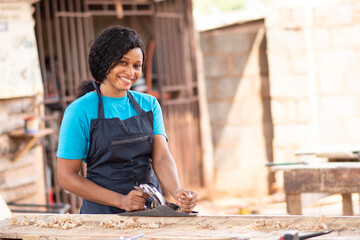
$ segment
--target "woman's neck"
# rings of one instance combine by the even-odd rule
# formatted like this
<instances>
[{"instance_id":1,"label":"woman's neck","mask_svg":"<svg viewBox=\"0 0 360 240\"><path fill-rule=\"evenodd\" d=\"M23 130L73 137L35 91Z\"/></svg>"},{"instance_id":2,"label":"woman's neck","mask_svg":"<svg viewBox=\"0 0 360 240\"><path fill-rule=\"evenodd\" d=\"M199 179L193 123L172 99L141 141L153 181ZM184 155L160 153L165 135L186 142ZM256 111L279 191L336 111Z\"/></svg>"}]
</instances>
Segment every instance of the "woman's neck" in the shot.
<instances>
[{"instance_id":1,"label":"woman's neck","mask_svg":"<svg viewBox=\"0 0 360 240\"><path fill-rule=\"evenodd\" d=\"M100 89L101 95L108 97L119 98L126 96L127 92L128 91L123 90L119 90L113 87L112 85L107 82L103 82L100 86Z\"/></svg>"}]
</instances>

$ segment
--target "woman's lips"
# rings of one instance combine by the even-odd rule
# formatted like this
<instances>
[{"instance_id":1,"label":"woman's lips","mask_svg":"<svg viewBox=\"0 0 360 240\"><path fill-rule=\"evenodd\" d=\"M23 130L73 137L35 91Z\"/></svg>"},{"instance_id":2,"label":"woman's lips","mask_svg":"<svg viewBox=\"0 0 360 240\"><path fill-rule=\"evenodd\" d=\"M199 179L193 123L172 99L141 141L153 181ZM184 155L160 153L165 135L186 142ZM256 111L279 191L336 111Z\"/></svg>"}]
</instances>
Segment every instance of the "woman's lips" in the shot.
<instances>
[{"instance_id":1,"label":"woman's lips","mask_svg":"<svg viewBox=\"0 0 360 240\"><path fill-rule=\"evenodd\" d=\"M127 78L123 77L119 77L121 81L125 83L126 84L131 84L132 83L132 79Z\"/></svg>"}]
</instances>

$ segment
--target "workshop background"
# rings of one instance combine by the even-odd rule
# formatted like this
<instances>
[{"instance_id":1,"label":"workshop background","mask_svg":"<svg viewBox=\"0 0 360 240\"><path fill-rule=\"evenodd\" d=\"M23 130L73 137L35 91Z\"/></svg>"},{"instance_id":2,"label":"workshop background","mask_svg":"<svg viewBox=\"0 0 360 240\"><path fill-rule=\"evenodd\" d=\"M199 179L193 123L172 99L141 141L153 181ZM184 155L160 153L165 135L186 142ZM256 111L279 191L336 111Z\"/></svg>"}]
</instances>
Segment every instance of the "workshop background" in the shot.
<instances>
[{"instance_id":1,"label":"workshop background","mask_svg":"<svg viewBox=\"0 0 360 240\"><path fill-rule=\"evenodd\" d=\"M9 206L13 204L44 205L49 212L48 204L69 204L71 213L77 213L81 199L59 188L56 179L56 144L63 111L74 98L74 90L79 81L90 77L86 64L87 45L102 28L117 23L132 27L140 33L146 44L149 56L142 85L137 88L158 97L163 109L166 128L169 136L169 144L179 169L180 178L184 185L199 190L201 199L211 201L227 198L239 199L239 207L248 205L243 199L258 203L266 201L284 201L282 171L272 172L265 164L324 160L315 157L295 155L297 149L324 146L350 146L360 151L360 80L360 4L357 0L301 1L247 1L241 9L223 14L219 9L209 18L198 18L201 14L192 10L192 0L136 1L100 1L0 0L0 78L2 82L0 93L0 195ZM52 130L29 135L18 131L24 130L25 118L34 115L39 119L39 128Z\"/></svg>"}]
</instances>

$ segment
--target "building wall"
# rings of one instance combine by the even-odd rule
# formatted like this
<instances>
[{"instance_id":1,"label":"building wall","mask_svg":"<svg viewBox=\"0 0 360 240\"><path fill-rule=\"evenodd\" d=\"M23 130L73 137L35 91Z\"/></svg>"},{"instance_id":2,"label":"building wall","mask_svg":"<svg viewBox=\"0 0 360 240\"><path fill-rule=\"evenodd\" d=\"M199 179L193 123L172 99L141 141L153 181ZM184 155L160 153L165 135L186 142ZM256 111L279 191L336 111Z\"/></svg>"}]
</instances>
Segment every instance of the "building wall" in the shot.
<instances>
[{"instance_id":1,"label":"building wall","mask_svg":"<svg viewBox=\"0 0 360 240\"><path fill-rule=\"evenodd\" d=\"M34 29L34 22L32 18L33 10L31 6L31 1L0 1L0 38L2 43L0 47L0 80L2 84L0 92L0 196L7 202L42 204L46 202L44 168L44 161L41 140L39 140L35 147L26 152L18 161L14 162L13 160L16 154L23 149L29 138L15 139L10 137L11 132L18 129L24 129L24 117L28 115L34 115L40 118L43 117L42 92L43 87L40 73Z\"/></svg>"},{"instance_id":2,"label":"building wall","mask_svg":"<svg viewBox=\"0 0 360 240\"><path fill-rule=\"evenodd\" d=\"M33 148L24 154L25 155L15 162L13 160L16 154L24 148L29 138L14 139L9 136L9 133L15 130L24 128L24 117L28 115L32 115L37 113L39 109L39 104L36 97L27 97L21 98L0 100L0 113L1 111L0 125L0 196L7 202L42 204L46 202L44 170L43 153L42 146L38 144Z\"/></svg>"},{"instance_id":3,"label":"building wall","mask_svg":"<svg viewBox=\"0 0 360 240\"><path fill-rule=\"evenodd\" d=\"M264 20L257 21L201 32L200 37L201 46L203 54L208 106L213 139L214 153L214 164L215 178L214 189L217 196L250 197L259 197L268 194L268 170L265 166L266 162L272 161L272 128L270 110L270 100L268 78Z\"/></svg>"},{"instance_id":4,"label":"building wall","mask_svg":"<svg viewBox=\"0 0 360 240\"><path fill-rule=\"evenodd\" d=\"M360 3L355 0L305 1L282 1L273 5L270 10L266 19L269 67L271 87L271 102L274 127L274 162L280 162L296 161L300 158L295 156L293 152L302 147L357 145L360 141L360 80Z\"/></svg>"},{"instance_id":5,"label":"building wall","mask_svg":"<svg viewBox=\"0 0 360 240\"><path fill-rule=\"evenodd\" d=\"M28 96L32 96L38 93L42 93L43 89L38 59L37 47L34 30L34 21L32 18L32 14L34 10L31 5L30 1L8 1L0 0L0 37L1 41L0 54L0 78L2 83L2 87L0 90L0 99Z\"/></svg>"}]
</instances>

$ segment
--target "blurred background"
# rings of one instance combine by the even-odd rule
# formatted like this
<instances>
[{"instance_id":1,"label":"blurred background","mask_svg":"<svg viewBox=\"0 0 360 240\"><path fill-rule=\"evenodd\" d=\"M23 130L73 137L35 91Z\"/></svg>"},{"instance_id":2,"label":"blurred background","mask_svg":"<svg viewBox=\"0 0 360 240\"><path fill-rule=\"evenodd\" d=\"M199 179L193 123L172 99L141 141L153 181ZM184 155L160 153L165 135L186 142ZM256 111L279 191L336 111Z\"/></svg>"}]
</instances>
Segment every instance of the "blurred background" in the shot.
<instances>
[{"instance_id":1,"label":"blurred background","mask_svg":"<svg viewBox=\"0 0 360 240\"><path fill-rule=\"evenodd\" d=\"M289 204L292 187L286 183L284 173L294 165L316 164L316 170L326 167L328 162L349 163L356 169L360 150L360 2L353 0L287 0L135 0L131 1L113 0L104 1L98 0L28 0L10 1L0 0L0 78L3 84L0 90L0 195L12 211L78 212L81 202L80 198L60 188L56 176L56 153L58 134L64 109L74 100L77 85L83 80L92 78L87 65L89 45L96 35L107 26L119 24L135 29L146 44L147 58L142 77L133 89L151 94L158 99L162 107L171 151L177 163L180 179L184 187L195 189L200 195L199 212L215 214L290 214ZM336 190L326 191L326 187L302 191L300 204L306 214L344 214L343 200L358 202L360 182L358 171L350 174L337 173L327 177L339 182ZM311 177L318 176L316 171L308 174L301 181L311 183ZM357 202L352 213L359 215ZM285 163L287 168L277 167Z\"/></svg>"}]
</instances>

